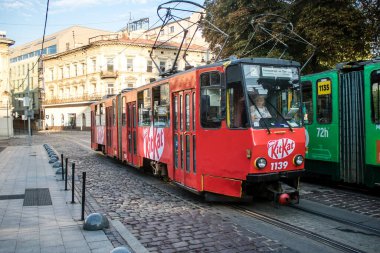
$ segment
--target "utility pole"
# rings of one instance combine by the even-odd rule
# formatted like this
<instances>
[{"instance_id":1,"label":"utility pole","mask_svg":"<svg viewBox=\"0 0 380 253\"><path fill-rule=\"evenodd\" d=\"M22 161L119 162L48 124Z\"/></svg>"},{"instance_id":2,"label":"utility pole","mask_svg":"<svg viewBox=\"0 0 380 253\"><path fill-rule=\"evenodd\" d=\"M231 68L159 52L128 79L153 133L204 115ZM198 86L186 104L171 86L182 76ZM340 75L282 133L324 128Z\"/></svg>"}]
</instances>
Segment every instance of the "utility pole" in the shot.
<instances>
[{"instance_id":1,"label":"utility pole","mask_svg":"<svg viewBox=\"0 0 380 253\"><path fill-rule=\"evenodd\" d=\"M30 113L30 103L31 105L30 96L30 86L29 71L30 71L28 66L27 71L27 104L26 108L28 123L28 137L29 147L31 144L31 130ZM25 107L25 104L24 105Z\"/></svg>"}]
</instances>

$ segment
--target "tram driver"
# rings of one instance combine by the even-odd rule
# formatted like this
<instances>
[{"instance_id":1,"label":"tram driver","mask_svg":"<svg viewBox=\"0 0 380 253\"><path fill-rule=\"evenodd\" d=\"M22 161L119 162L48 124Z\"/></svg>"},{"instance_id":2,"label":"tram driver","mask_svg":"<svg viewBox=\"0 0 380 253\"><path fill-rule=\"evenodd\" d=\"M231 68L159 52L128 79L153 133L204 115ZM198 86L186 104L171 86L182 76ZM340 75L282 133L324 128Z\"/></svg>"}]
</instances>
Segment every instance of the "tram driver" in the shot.
<instances>
[{"instance_id":1,"label":"tram driver","mask_svg":"<svg viewBox=\"0 0 380 253\"><path fill-rule=\"evenodd\" d=\"M272 117L268 109L265 105L265 96L263 95L256 95L253 100L254 102L255 103L251 106L250 107L250 111L251 119L253 122L257 122L262 118L272 118Z\"/></svg>"}]
</instances>

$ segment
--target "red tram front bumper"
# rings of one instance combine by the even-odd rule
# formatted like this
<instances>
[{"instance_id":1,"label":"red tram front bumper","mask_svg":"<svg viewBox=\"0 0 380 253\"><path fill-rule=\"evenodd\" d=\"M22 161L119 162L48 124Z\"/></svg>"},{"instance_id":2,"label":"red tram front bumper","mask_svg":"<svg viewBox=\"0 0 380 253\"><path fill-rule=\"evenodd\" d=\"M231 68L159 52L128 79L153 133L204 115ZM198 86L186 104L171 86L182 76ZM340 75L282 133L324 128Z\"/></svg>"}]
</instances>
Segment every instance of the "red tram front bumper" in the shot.
<instances>
[{"instance_id":1,"label":"red tram front bumper","mask_svg":"<svg viewBox=\"0 0 380 253\"><path fill-rule=\"evenodd\" d=\"M246 181L250 183L255 183L270 182L277 181L283 179L293 179L298 177L302 175L305 171L305 169L301 169L303 170L289 171L277 172L273 173L255 174L248 174L246 178Z\"/></svg>"}]
</instances>

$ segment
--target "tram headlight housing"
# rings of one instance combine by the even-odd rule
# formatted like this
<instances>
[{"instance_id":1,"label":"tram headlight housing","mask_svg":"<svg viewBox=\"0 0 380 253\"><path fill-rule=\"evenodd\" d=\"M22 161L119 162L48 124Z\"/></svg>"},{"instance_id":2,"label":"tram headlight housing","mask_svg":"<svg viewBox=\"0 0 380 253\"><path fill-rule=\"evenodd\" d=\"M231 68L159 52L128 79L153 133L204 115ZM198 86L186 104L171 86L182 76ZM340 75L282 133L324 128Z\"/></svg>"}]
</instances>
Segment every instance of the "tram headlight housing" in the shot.
<instances>
[{"instance_id":1,"label":"tram headlight housing","mask_svg":"<svg viewBox=\"0 0 380 253\"><path fill-rule=\"evenodd\" d=\"M257 160L256 158L255 165L258 169L264 169L266 167L267 163L266 159L264 158L258 158Z\"/></svg>"},{"instance_id":2,"label":"tram headlight housing","mask_svg":"<svg viewBox=\"0 0 380 253\"><path fill-rule=\"evenodd\" d=\"M297 166L298 166L302 165L304 161L304 157L301 155L296 155L294 158L293 163Z\"/></svg>"}]
</instances>

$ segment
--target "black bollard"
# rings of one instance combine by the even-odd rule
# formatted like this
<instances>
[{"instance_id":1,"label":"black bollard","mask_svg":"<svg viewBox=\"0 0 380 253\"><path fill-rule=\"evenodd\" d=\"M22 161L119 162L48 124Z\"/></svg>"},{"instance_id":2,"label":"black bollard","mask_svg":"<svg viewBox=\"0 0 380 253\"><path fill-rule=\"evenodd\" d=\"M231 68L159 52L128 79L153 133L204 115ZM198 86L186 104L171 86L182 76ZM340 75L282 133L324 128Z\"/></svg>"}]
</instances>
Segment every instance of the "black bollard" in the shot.
<instances>
[{"instance_id":1,"label":"black bollard","mask_svg":"<svg viewBox=\"0 0 380 253\"><path fill-rule=\"evenodd\" d=\"M82 181L83 179L82 184L82 206L81 219L83 222L84 218L85 204L85 192L86 176L86 172L83 172L82 175Z\"/></svg>"},{"instance_id":2,"label":"black bollard","mask_svg":"<svg viewBox=\"0 0 380 253\"><path fill-rule=\"evenodd\" d=\"M72 199L71 203L73 204L75 203L74 198L74 191L75 187L74 183L75 177L74 178L75 172L75 163L72 163Z\"/></svg>"},{"instance_id":3,"label":"black bollard","mask_svg":"<svg viewBox=\"0 0 380 253\"><path fill-rule=\"evenodd\" d=\"M62 172L62 182L64 179L63 176L64 178L63 169L63 154L61 154L61 158Z\"/></svg>"},{"instance_id":4,"label":"black bollard","mask_svg":"<svg viewBox=\"0 0 380 253\"><path fill-rule=\"evenodd\" d=\"M65 191L69 190L67 188L68 173L68 158L66 158L65 161Z\"/></svg>"}]
</instances>

